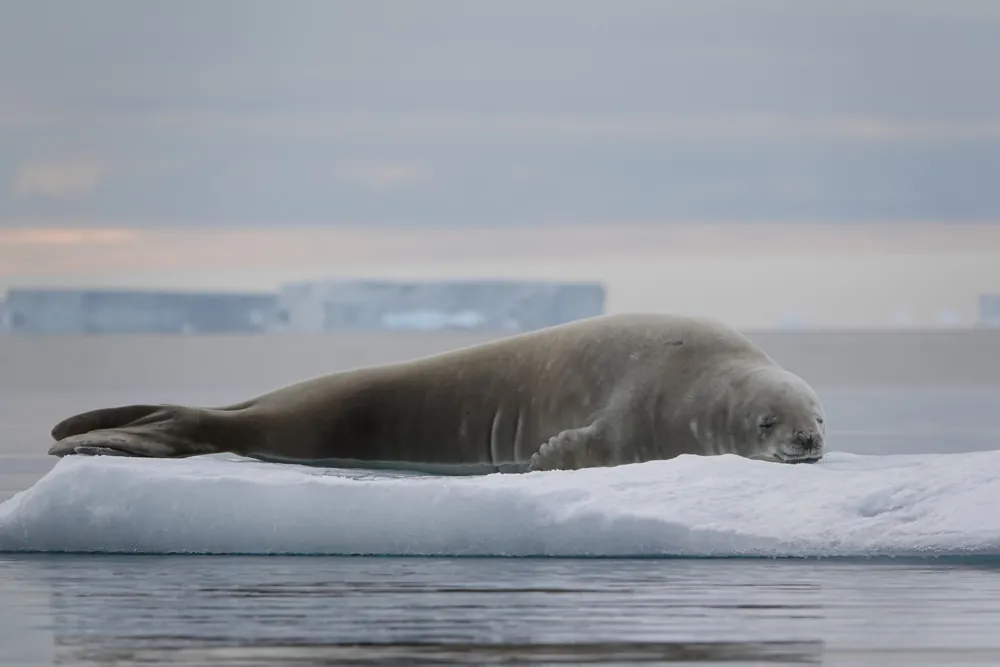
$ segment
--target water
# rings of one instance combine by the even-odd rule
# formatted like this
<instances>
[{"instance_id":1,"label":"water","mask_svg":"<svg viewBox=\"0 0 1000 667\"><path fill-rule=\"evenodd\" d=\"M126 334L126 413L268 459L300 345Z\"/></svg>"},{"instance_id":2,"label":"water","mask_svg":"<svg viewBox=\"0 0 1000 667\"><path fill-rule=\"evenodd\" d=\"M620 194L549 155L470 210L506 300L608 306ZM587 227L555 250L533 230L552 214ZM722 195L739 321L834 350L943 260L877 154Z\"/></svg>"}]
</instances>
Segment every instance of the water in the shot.
<instances>
[{"instance_id":1,"label":"water","mask_svg":"<svg viewBox=\"0 0 1000 667\"><path fill-rule=\"evenodd\" d=\"M307 557L6 555L0 556L0 665L124 663L238 665L265 664L630 664L820 664L843 665L998 664L1000 654L1000 559L676 559ZM874 388L824 390L833 448L865 455L996 450L1000 388ZM0 497L6 498L36 482L55 463L43 456L49 424L79 407L135 399L112 394L24 396L5 395L0 407ZM159 393L160 399L215 403L242 396L238 389L219 397L190 392Z\"/></svg>"},{"instance_id":2,"label":"water","mask_svg":"<svg viewBox=\"0 0 1000 667\"><path fill-rule=\"evenodd\" d=\"M60 664L183 663L207 665L293 664L442 664L688 663L763 664L994 664L1000 653L1000 564L878 564L813 561L345 558L37 556L22 558L0 557L6 618L0 633L9 665L57 660Z\"/></svg>"}]
</instances>

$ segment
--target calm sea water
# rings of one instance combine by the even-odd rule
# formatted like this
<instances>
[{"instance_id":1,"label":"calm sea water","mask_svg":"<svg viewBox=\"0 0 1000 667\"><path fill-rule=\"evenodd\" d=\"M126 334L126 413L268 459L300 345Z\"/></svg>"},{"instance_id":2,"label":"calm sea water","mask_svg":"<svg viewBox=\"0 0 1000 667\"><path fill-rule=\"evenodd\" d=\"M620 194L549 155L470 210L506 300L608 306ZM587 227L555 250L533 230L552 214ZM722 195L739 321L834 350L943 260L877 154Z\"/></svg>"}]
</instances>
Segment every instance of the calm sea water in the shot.
<instances>
[{"instance_id":1,"label":"calm sea water","mask_svg":"<svg viewBox=\"0 0 1000 667\"><path fill-rule=\"evenodd\" d=\"M904 561L322 558L151 556L0 556L0 665L67 664L192 664L217 665L304 664L675 664L1000 665L1000 561ZM1000 447L1000 388L865 388L822 390L829 415L831 448L859 453L956 452ZM152 399L134 394L17 395L7 392L0 398L0 500L31 485L55 463L44 456L49 426L60 417L88 406ZM215 404L243 397L234 392L159 391L156 400Z\"/></svg>"},{"instance_id":2,"label":"calm sea water","mask_svg":"<svg viewBox=\"0 0 1000 667\"><path fill-rule=\"evenodd\" d=\"M143 557L64 557L0 558L5 620L0 631L5 663L118 664L134 662L227 665L264 664L441 664L690 663L763 664L995 664L1000 657L1000 565L866 564L796 561L757 561L474 559Z\"/></svg>"}]
</instances>

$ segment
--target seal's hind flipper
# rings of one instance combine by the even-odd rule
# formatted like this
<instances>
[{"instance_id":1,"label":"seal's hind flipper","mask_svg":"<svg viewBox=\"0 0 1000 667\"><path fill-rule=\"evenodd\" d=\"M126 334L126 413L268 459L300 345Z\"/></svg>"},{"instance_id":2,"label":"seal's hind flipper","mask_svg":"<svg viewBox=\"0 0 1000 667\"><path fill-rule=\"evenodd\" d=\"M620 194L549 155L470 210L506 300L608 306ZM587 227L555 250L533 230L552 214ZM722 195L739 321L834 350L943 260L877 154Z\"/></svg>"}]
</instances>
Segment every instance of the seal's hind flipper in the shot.
<instances>
[{"instance_id":1,"label":"seal's hind flipper","mask_svg":"<svg viewBox=\"0 0 1000 667\"><path fill-rule=\"evenodd\" d=\"M225 422L228 413L173 406L157 406L154 412L146 414L137 405L130 415L131 408L123 408L120 414L126 417L140 415L125 425L87 431L58 439L49 449L49 455L62 456L77 454L92 455L108 455L107 450L113 450L117 455L158 458L177 458L221 452L217 444L233 432L233 427ZM109 422L113 420L114 409L107 412ZM101 417L92 420L99 423Z\"/></svg>"},{"instance_id":2,"label":"seal's hind flipper","mask_svg":"<svg viewBox=\"0 0 1000 667\"><path fill-rule=\"evenodd\" d=\"M162 410L166 406L160 405L131 405L119 407L104 408L88 411L66 418L54 426L51 431L53 439L58 440L98 430L123 427L143 418Z\"/></svg>"},{"instance_id":3,"label":"seal's hind flipper","mask_svg":"<svg viewBox=\"0 0 1000 667\"><path fill-rule=\"evenodd\" d=\"M557 470L566 470L613 465L612 448L608 429L603 421L599 420L582 428L564 430L550 439L532 456L528 467L528 471Z\"/></svg>"},{"instance_id":4,"label":"seal's hind flipper","mask_svg":"<svg viewBox=\"0 0 1000 667\"><path fill-rule=\"evenodd\" d=\"M129 457L133 457L134 455L108 447L82 445L74 448L74 454L84 456L108 456Z\"/></svg>"},{"instance_id":5,"label":"seal's hind flipper","mask_svg":"<svg viewBox=\"0 0 1000 667\"><path fill-rule=\"evenodd\" d=\"M143 457L156 456L155 452L162 452L165 448L153 439L132 433L113 430L106 431L93 431L65 438L53 444L49 449L48 454L61 457L71 455L87 455L91 456L104 455Z\"/></svg>"}]
</instances>

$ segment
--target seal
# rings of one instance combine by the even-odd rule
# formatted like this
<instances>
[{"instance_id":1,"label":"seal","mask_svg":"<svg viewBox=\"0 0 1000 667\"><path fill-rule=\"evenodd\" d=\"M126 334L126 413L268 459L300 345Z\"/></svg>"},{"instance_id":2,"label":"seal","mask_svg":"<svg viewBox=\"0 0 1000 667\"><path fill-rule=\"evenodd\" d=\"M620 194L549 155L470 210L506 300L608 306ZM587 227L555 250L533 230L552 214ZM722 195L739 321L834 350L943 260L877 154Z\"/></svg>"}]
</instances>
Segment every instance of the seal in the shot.
<instances>
[{"instance_id":1,"label":"seal","mask_svg":"<svg viewBox=\"0 0 1000 667\"><path fill-rule=\"evenodd\" d=\"M167 458L226 453L267 461L335 467L387 468L445 474L475 474L598 467L674 458L683 454L710 455L730 454L785 463L816 462L824 455L824 411L816 393L802 378L783 368L740 332L713 320L668 314L621 314L589 318L412 360L335 372L286 386L237 404L212 409L177 405L134 405L98 409L66 418L52 429L51 455L111 455Z\"/></svg>"}]
</instances>

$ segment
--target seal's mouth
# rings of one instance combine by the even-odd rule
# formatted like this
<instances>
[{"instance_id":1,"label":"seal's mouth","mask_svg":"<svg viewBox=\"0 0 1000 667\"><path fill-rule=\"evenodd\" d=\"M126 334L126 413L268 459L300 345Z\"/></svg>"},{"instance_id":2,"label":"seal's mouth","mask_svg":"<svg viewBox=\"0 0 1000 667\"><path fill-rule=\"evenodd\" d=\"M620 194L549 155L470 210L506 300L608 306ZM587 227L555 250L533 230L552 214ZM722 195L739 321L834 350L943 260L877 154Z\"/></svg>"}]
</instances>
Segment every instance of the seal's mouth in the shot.
<instances>
[{"instance_id":1,"label":"seal's mouth","mask_svg":"<svg viewBox=\"0 0 1000 667\"><path fill-rule=\"evenodd\" d=\"M821 460L822 456L823 455L813 454L802 456L789 456L779 453L774 453L774 459L779 462L789 464L801 464L803 463L808 464L815 463Z\"/></svg>"}]
</instances>

